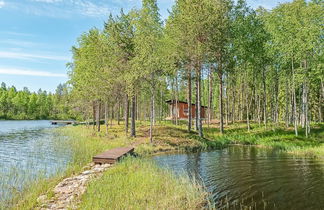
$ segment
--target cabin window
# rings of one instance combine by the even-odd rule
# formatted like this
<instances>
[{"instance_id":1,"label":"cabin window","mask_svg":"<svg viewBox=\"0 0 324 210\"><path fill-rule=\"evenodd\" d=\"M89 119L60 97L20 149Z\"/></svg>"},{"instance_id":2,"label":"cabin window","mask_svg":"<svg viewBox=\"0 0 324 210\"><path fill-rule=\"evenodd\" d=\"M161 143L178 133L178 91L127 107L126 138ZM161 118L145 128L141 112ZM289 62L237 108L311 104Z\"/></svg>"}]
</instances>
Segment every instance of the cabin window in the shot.
<instances>
[{"instance_id":1,"label":"cabin window","mask_svg":"<svg viewBox=\"0 0 324 210\"><path fill-rule=\"evenodd\" d=\"M184 108L184 112L183 110L184 114L185 115L187 116L189 113L189 109L188 108Z\"/></svg>"}]
</instances>

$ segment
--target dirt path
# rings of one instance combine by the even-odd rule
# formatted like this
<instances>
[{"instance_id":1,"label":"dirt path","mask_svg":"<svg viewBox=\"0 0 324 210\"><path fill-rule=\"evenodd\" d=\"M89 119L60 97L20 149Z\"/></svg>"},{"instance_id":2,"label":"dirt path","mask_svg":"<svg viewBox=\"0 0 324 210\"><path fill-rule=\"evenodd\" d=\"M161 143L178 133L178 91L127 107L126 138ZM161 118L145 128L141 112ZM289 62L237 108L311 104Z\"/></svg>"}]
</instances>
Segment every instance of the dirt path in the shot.
<instances>
[{"instance_id":1,"label":"dirt path","mask_svg":"<svg viewBox=\"0 0 324 210\"><path fill-rule=\"evenodd\" d=\"M104 171L106 171L112 165L110 164L96 165L92 163L86 166L84 171L79 174L65 179L56 186L53 190L54 196L50 199L45 195L39 196L38 201L39 205L37 209L44 210L69 209L77 209L78 205L80 202L81 195L86 191L87 184L92 180L98 178L102 176Z\"/></svg>"}]
</instances>

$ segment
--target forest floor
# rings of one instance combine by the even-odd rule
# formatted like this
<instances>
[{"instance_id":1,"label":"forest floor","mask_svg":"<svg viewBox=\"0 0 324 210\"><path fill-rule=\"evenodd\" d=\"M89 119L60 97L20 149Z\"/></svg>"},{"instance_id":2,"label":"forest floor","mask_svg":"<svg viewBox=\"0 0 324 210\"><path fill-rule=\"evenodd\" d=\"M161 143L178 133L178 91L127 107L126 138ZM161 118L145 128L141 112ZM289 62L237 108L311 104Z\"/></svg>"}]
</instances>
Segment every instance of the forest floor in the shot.
<instances>
[{"instance_id":1,"label":"forest floor","mask_svg":"<svg viewBox=\"0 0 324 210\"><path fill-rule=\"evenodd\" d=\"M304 128L298 128L298 135L296 138L294 129L292 127L286 128L284 124L277 125L269 123L266 129L263 124L252 123L251 126L250 131L247 130L247 125L244 123L236 123L226 126L225 127L225 133L221 136L217 125L212 125L204 130L206 138L221 145L236 144L249 145L253 145L273 148L298 155L306 156L316 158L324 158L324 123L312 124L311 127L311 132L306 139Z\"/></svg>"},{"instance_id":2,"label":"forest floor","mask_svg":"<svg viewBox=\"0 0 324 210\"><path fill-rule=\"evenodd\" d=\"M139 126L136 141L137 146L136 151L138 154L145 155L155 154L161 152L170 152L174 151L191 152L215 149L220 149L232 144L245 145L252 145L273 148L295 154L317 158L324 158L324 123L313 124L311 127L311 132L308 138L305 138L304 129L299 127L298 132L299 134L296 138L294 128L285 128L283 124L277 126L269 123L266 128L262 125L255 123L251 123L249 132L245 123L240 123L230 124L224 127L224 134L220 134L219 129L219 125L216 123L209 126L205 125L203 129L204 131L204 138L199 137L196 132L187 133L187 129L186 122L180 120L179 125L174 125L169 122L164 122L155 126L154 131L154 143L150 145L148 141L149 129L148 125L143 125Z\"/></svg>"},{"instance_id":3,"label":"forest floor","mask_svg":"<svg viewBox=\"0 0 324 210\"><path fill-rule=\"evenodd\" d=\"M109 206L113 209L126 208L130 205L134 207L148 204L154 208L192 209L201 207L205 202L206 194L201 186L185 177L183 179L174 177L171 173L158 168L154 163L139 157L170 152L191 152L222 148L231 144L254 145L275 148L299 155L320 158L324 158L324 123L312 125L311 135L307 139L303 133L303 128L299 130L300 136L295 137L293 129L269 125L265 128L256 124L251 124L251 129L248 133L246 124L240 123L225 126L225 133L220 135L217 123L204 127L205 138L198 137L196 132L187 133L186 122L179 122L180 125L174 125L169 122L159 122L154 128L154 143L149 143L149 124L145 122L137 122L137 138L132 138L125 135L124 126L116 123L108 128L108 135L103 125L100 133L96 132L91 127L81 126L68 126L55 130L71 139L65 142L73 152L74 156L66 172L50 179L38 180L22 193L16 196L12 203L13 209L32 209L40 205L38 196L45 195L52 200L55 195L53 191L59 182L65 179L82 173L85 166L91 162L93 156L106 150L117 147L134 146L139 158L131 158L113 166L103 173L102 178L91 181L84 194L77 202L82 209L99 209L103 206ZM154 202L157 196L161 202Z\"/></svg>"}]
</instances>

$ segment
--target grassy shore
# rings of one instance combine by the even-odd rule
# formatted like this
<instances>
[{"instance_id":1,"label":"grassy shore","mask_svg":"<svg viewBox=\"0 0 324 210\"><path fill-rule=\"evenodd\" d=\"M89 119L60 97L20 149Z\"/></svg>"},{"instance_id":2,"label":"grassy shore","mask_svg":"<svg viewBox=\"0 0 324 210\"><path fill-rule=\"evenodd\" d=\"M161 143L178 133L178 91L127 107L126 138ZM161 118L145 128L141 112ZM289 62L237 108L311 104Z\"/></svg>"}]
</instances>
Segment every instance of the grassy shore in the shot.
<instances>
[{"instance_id":1,"label":"grassy shore","mask_svg":"<svg viewBox=\"0 0 324 210\"><path fill-rule=\"evenodd\" d=\"M305 132L303 128L299 128L298 131L299 134L296 138L293 128L287 128L282 124L278 126L269 123L266 129L263 125L259 125L255 123L251 125L250 131L247 130L246 124L241 123L237 123L232 125L227 126L226 130L224 135L219 135L218 128L212 127L205 129L206 137L211 140L223 145L233 144L254 145L265 147L273 148L281 150L297 155L306 156L316 158L324 158L324 124L313 124L311 133L307 139L304 133Z\"/></svg>"},{"instance_id":2,"label":"grassy shore","mask_svg":"<svg viewBox=\"0 0 324 210\"><path fill-rule=\"evenodd\" d=\"M121 163L108 170L101 178L96 180L89 185L86 192L83 196L80 209L103 209L103 207L106 209L199 209L205 205L206 205L206 194L200 186L191 181L186 177L175 177L169 172L161 169L156 166L150 161L132 158L128 158Z\"/></svg>"},{"instance_id":3,"label":"grassy shore","mask_svg":"<svg viewBox=\"0 0 324 210\"><path fill-rule=\"evenodd\" d=\"M39 179L34 182L29 184L21 194L17 192L11 201L5 204L0 204L0 209L33 209L38 206L37 198L41 195L46 194L49 198L53 196L52 190L61 180L74 174L77 174L82 171L84 167L92 161L92 157L97 154L108 149L132 145L138 145L143 154L151 154L145 151L147 139L144 137L147 127L146 125L140 125L138 138L131 138L124 136L123 127L116 125L109 129L108 135L103 131L99 133L93 131L91 127L81 126L69 126L57 129L58 135L63 135L68 137L65 143L62 147L71 149L73 154L73 158L66 171L55 176L49 179ZM193 200L187 204L200 206L205 200L205 194L200 186L192 182L187 178L179 179L173 177L172 173L163 171L145 160L139 158L133 161L135 166L134 170L130 174L129 160L124 163L118 164L111 171L120 171L119 178L122 177L125 181L137 178L146 186L154 186L151 184L157 182L161 183L154 187L161 188L163 194L158 194L158 190L150 196L157 197L175 208L184 201ZM143 173L148 173L153 174L145 179L142 179ZM167 193L175 189L174 194ZM164 182L166 177L170 182ZM159 203L160 207L166 203ZM142 137L140 136L141 132L144 132ZM146 195L145 189L142 193ZM127 195L133 197L132 193ZM125 199L126 194L121 198ZM124 202L120 199L119 203ZM117 180L119 176L115 176ZM141 188L136 189L141 191ZM175 197L172 195L178 195Z\"/></svg>"},{"instance_id":4,"label":"grassy shore","mask_svg":"<svg viewBox=\"0 0 324 210\"><path fill-rule=\"evenodd\" d=\"M106 135L104 126L100 133L94 132L91 127L81 126L68 126L56 130L62 135L68 136L67 145L61 145L71 149L74 155L72 161L64 173L58 174L54 178L37 180L21 194L17 194L10 205L15 209L31 209L37 206L37 199L39 195L46 194L52 197L52 189L58 182L64 178L80 172L84 166L91 162L92 156L108 149L112 148L132 145L136 147L136 153L142 156L147 156L160 153L179 151L184 152L205 150L225 147L230 144L258 145L258 146L275 148L299 155L305 155L318 158L324 158L324 124L313 125L311 135L307 139L302 133L302 129L298 130L301 136L295 137L293 129L285 129L268 125L267 129L256 124L251 124L251 130L248 132L245 124L241 123L230 125L225 128L225 134L220 135L216 124L204 128L205 138L199 138L195 132L187 133L185 122L175 125L168 122L163 122L156 125L154 129L154 141L152 145L149 141L149 127L147 122L137 122L137 138L126 137L123 125L114 125L110 127ZM98 207L109 204L113 207L141 209L142 205L150 206L154 208L164 208L168 205L175 209L182 206L188 208L199 207L205 194L197 184L191 182L187 179L176 178L170 173L157 168L154 164L139 158L135 160L128 160L118 164L104 174L103 178L91 183L87 192L83 197L81 204L82 208L89 209L93 206Z\"/></svg>"},{"instance_id":5,"label":"grassy shore","mask_svg":"<svg viewBox=\"0 0 324 210\"><path fill-rule=\"evenodd\" d=\"M3 204L0 203L0 209L7 209L9 206L14 209L33 209L37 204L37 199L39 195L46 194L50 197L52 196L52 190L59 181L74 174L76 174L83 170L83 167L90 163L94 155L105 150L112 148L129 145L130 140L126 138L117 138L112 141L105 140L97 136L93 136L91 129L85 129L81 127L75 127L70 126L56 129L54 135L63 135L68 137L64 143L59 146L70 149L73 155L72 160L68 166L66 171L58 174L49 179L40 178L33 183L28 184L22 193L16 192L12 199L9 203Z\"/></svg>"},{"instance_id":6,"label":"grassy shore","mask_svg":"<svg viewBox=\"0 0 324 210\"><path fill-rule=\"evenodd\" d=\"M317 158L324 158L324 123L312 125L311 133L307 139L304 134L304 129L300 128L298 137L296 137L293 128L285 128L283 124L278 126L270 124L266 127L252 122L250 131L248 131L245 123L236 123L225 126L225 133L221 135L217 124L211 124L209 127L204 125L204 138L198 137L196 132L187 133L185 122L180 122L180 125L173 125L168 122L164 122L156 126L154 130L154 143L149 145L148 138L149 131L148 125L141 125L138 130L138 137L136 141L137 146L136 150L139 154L146 155L155 154L160 152L177 151L184 151L186 152L215 149L220 149L232 144L247 145L252 145L273 148L295 154L305 156Z\"/></svg>"}]
</instances>

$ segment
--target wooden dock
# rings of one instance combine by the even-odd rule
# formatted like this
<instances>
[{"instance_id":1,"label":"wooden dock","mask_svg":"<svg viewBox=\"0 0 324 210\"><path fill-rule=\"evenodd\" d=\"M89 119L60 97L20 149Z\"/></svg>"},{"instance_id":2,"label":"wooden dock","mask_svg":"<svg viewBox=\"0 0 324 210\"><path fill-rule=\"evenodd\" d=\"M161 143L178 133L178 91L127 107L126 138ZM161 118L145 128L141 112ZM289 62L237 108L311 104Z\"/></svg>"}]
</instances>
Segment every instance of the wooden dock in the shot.
<instances>
[{"instance_id":1,"label":"wooden dock","mask_svg":"<svg viewBox=\"0 0 324 210\"><path fill-rule=\"evenodd\" d=\"M109 150L106 151L93 157L93 162L97 164L102 164L106 163L113 164L117 161L122 157L128 154L132 154L134 152L134 148L132 147L122 147L120 148L116 148Z\"/></svg>"},{"instance_id":2,"label":"wooden dock","mask_svg":"<svg viewBox=\"0 0 324 210\"><path fill-rule=\"evenodd\" d=\"M63 124L67 125L76 124L76 121L70 120L54 120L50 122L52 123L50 124L54 125Z\"/></svg>"}]
</instances>

